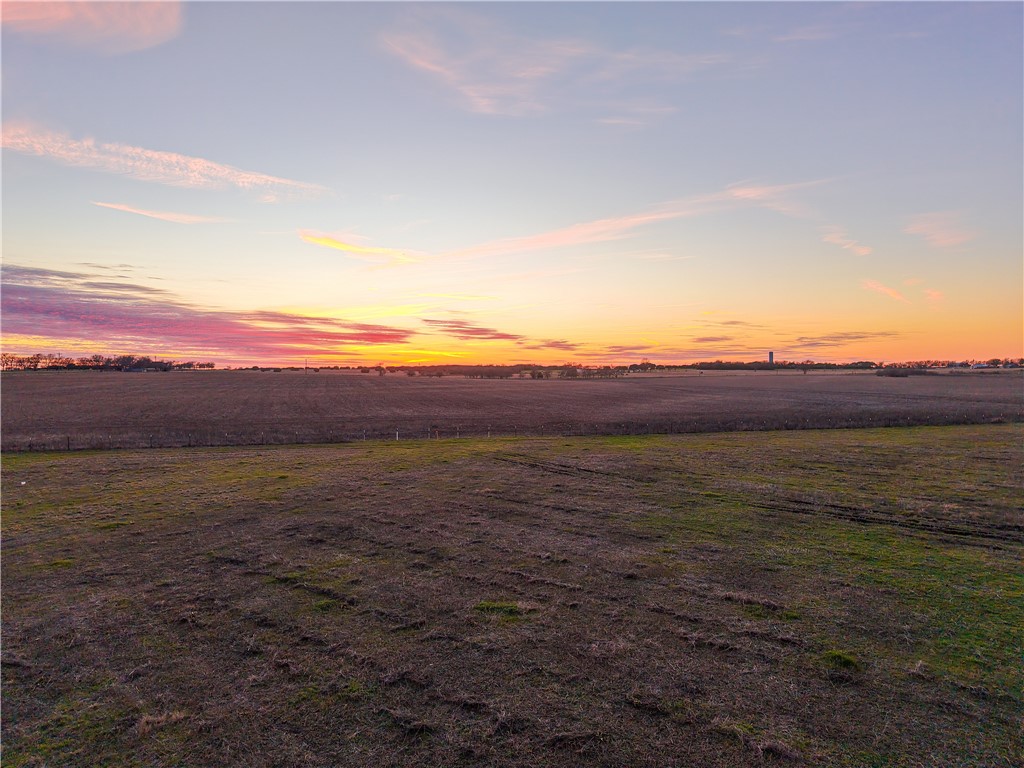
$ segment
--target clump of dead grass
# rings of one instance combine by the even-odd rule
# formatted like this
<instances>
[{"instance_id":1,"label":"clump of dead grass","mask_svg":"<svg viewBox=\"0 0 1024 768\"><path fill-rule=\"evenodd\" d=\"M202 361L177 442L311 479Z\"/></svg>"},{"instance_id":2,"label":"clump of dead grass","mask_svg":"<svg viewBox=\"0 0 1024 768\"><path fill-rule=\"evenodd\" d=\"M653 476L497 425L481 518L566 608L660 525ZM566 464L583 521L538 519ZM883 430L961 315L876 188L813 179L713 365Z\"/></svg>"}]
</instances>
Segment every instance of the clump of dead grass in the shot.
<instances>
[{"instance_id":1,"label":"clump of dead grass","mask_svg":"<svg viewBox=\"0 0 1024 768\"><path fill-rule=\"evenodd\" d=\"M144 715L137 721L136 728L140 737L145 737L154 730L185 720L189 715L186 711L174 710L158 715Z\"/></svg>"}]
</instances>

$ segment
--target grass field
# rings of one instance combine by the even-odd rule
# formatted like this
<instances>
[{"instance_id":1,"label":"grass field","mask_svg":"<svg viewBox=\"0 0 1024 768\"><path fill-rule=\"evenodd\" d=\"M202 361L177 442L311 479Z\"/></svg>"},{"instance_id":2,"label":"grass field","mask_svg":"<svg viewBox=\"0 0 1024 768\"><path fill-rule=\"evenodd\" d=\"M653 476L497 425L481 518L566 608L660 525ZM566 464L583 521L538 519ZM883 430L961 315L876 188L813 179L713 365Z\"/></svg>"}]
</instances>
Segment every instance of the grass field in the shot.
<instances>
[{"instance_id":1,"label":"grass field","mask_svg":"<svg viewBox=\"0 0 1024 768\"><path fill-rule=\"evenodd\" d=\"M480 380L457 377L435 378L324 372L315 374L230 371L137 374L84 371L3 373L3 450L25 450L327 442L400 436L405 439L435 436L638 434L714 431L971 423L1024 420L1023 371L1000 371L893 378L878 377L871 372L689 372L672 375L647 374L612 380Z\"/></svg>"},{"instance_id":2,"label":"grass field","mask_svg":"<svg viewBox=\"0 0 1024 768\"><path fill-rule=\"evenodd\" d=\"M974 426L607 437L432 440L305 446L8 454L3 457L3 765L487 766L1019 766L1024 760L1024 476L1024 429L1015 423ZM864 380L866 387L903 386L908 380Z\"/></svg>"}]
</instances>

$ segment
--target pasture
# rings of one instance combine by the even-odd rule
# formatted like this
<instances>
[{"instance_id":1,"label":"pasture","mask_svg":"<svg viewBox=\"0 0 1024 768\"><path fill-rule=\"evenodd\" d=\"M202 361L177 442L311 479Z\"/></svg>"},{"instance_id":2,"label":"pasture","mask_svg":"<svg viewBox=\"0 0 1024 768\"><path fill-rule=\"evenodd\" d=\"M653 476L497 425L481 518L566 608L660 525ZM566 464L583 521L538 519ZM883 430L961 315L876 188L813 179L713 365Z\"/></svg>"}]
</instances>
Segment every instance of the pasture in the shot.
<instances>
[{"instance_id":1,"label":"pasture","mask_svg":"<svg viewBox=\"0 0 1024 768\"><path fill-rule=\"evenodd\" d=\"M688 372L664 375L650 374L611 380L489 380L334 373L225 371L134 374L109 372L16 372L3 374L3 450L118 448L330 442L379 438L421 439L425 437L603 435L968 423L1024 419L1023 378L1020 370L894 378L877 377L871 372Z\"/></svg>"},{"instance_id":2,"label":"pasture","mask_svg":"<svg viewBox=\"0 0 1024 768\"><path fill-rule=\"evenodd\" d=\"M488 766L1018 766L1024 757L1024 605L1023 428L1017 424L599 437L474 438L308 445L4 454L3 461L3 740L5 765ZM149 377L105 375L53 379L84 382L61 416L87 431L106 413L132 422L283 417L322 405L325 419L356 405L328 397L336 379L358 403L381 397L423 419L415 393L474 392L539 423L563 410L626 418L636 392L648 414L691 418L755 398L762 413L842 417L844 404L865 415L922 414L934 403L983 404L986 419L1019 414L1018 377L887 379L861 376L735 377L609 382L463 382L260 375L242 399L234 375L181 376L181 388L205 387L207 412L152 388ZM3 376L5 430L38 431L44 408L18 388L47 378ZM569 392L534 400L540 384Z\"/></svg>"}]
</instances>

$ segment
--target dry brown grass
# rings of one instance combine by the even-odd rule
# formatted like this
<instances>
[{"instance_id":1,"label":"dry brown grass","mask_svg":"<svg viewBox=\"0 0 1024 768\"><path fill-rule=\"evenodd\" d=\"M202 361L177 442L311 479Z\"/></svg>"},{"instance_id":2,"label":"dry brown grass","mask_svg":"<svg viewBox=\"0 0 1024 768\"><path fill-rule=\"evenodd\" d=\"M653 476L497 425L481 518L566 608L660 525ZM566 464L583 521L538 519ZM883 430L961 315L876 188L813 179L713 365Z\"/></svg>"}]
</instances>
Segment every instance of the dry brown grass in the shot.
<instances>
[{"instance_id":1,"label":"dry brown grass","mask_svg":"<svg viewBox=\"0 0 1024 768\"><path fill-rule=\"evenodd\" d=\"M715 372L641 376L612 380L489 380L363 375L357 373L185 372L138 374L84 371L3 373L3 450L338 442L366 438L416 439L454 436L632 434L968 423L1024 420L1021 371L994 372L988 375L942 375L896 379L879 378L871 372Z\"/></svg>"}]
</instances>

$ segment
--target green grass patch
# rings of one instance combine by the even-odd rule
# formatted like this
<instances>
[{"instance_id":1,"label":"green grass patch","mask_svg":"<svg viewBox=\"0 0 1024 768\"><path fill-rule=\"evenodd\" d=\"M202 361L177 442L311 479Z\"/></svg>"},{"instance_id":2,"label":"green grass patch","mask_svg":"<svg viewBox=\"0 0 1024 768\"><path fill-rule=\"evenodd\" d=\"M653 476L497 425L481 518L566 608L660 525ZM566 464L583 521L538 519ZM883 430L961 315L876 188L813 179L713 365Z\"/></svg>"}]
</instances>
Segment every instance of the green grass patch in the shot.
<instances>
[{"instance_id":1,"label":"green grass patch","mask_svg":"<svg viewBox=\"0 0 1024 768\"><path fill-rule=\"evenodd\" d=\"M513 602L491 601L486 600L478 603L474 606L474 610L482 614L491 615L507 618L517 618L523 616L525 612L517 603Z\"/></svg>"},{"instance_id":2,"label":"green grass patch","mask_svg":"<svg viewBox=\"0 0 1024 768\"><path fill-rule=\"evenodd\" d=\"M827 668L831 669L849 671L861 671L862 665L860 661L851 652L840 650L828 650L821 655L821 660Z\"/></svg>"},{"instance_id":3,"label":"green grass patch","mask_svg":"<svg viewBox=\"0 0 1024 768\"><path fill-rule=\"evenodd\" d=\"M100 530L112 530L123 527L130 526L135 524L133 520L116 520L112 521L109 521L98 523L94 526Z\"/></svg>"}]
</instances>

